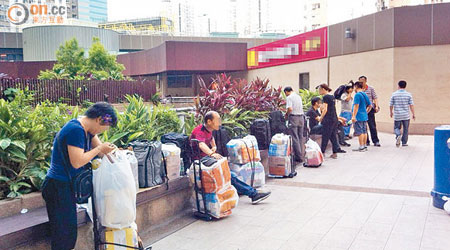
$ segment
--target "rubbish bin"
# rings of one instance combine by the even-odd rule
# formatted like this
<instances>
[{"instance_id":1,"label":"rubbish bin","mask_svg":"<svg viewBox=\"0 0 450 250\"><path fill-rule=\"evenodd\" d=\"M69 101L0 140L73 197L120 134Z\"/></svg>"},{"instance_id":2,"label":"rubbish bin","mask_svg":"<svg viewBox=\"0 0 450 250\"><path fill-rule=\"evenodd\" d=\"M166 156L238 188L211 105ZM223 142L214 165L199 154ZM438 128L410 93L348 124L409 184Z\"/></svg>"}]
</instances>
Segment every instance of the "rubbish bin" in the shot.
<instances>
[{"instance_id":1,"label":"rubbish bin","mask_svg":"<svg viewBox=\"0 0 450 250\"><path fill-rule=\"evenodd\" d=\"M431 193L433 200L433 205L438 208L442 209L445 202L442 198L442 196L446 196L450 197L450 132L450 125L445 125L436 128L434 136L434 187Z\"/></svg>"}]
</instances>

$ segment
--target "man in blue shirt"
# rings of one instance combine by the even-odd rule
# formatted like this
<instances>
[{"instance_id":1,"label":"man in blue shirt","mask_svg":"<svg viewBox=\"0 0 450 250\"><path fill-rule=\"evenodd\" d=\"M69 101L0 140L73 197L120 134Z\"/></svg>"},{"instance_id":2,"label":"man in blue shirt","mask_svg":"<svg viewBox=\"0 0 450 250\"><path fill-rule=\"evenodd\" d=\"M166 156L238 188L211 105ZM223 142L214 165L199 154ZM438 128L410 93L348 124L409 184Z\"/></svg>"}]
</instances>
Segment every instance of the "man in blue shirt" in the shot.
<instances>
[{"instance_id":1,"label":"man in blue shirt","mask_svg":"<svg viewBox=\"0 0 450 250\"><path fill-rule=\"evenodd\" d=\"M354 131L355 129L354 135L359 137L359 148L353 150L355 151L361 151L359 152L367 151L366 140L367 142L367 129L368 113L371 109L371 103L368 97L363 88L364 86L362 82L355 82L355 91L356 93L354 99L352 117L352 121L354 124Z\"/></svg>"}]
</instances>

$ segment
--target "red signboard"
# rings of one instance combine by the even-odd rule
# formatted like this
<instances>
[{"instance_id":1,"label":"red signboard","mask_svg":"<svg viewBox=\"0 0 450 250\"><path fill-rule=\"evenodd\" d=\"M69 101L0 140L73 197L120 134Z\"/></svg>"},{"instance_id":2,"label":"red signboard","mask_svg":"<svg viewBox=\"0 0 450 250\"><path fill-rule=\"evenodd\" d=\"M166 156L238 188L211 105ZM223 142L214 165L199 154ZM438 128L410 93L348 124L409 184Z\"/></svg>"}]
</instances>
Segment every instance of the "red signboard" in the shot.
<instances>
[{"instance_id":1,"label":"red signboard","mask_svg":"<svg viewBox=\"0 0 450 250\"><path fill-rule=\"evenodd\" d=\"M287 38L248 49L247 54L247 64L249 69L261 68L311 60L318 59L327 57L327 27Z\"/></svg>"}]
</instances>

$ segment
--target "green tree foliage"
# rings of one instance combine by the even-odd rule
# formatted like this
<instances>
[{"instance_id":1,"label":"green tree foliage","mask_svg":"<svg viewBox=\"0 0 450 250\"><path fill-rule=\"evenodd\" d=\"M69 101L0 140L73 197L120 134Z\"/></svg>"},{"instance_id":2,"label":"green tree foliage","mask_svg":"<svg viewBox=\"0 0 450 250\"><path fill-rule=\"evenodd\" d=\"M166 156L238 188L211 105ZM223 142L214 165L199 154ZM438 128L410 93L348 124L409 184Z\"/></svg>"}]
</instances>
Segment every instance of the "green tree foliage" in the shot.
<instances>
[{"instance_id":1,"label":"green tree foliage","mask_svg":"<svg viewBox=\"0 0 450 250\"><path fill-rule=\"evenodd\" d=\"M110 55L101 43L99 39L95 37L87 58L85 56L83 48L79 47L77 40L74 38L65 42L65 44L60 46L56 53L57 62L51 70L40 71L39 79L53 79L90 80L105 80L109 79L116 80L123 80L125 79L122 72L125 68L122 64L116 62L116 55Z\"/></svg>"}]
</instances>

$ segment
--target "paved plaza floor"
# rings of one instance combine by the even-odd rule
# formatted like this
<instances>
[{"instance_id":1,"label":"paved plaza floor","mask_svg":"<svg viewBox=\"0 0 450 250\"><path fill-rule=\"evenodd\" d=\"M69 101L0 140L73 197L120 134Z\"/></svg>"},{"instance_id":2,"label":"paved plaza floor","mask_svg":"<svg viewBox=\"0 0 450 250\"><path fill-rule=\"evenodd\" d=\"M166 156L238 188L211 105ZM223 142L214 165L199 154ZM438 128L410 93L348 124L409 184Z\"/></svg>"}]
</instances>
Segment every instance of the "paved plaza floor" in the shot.
<instances>
[{"instance_id":1,"label":"paved plaza floor","mask_svg":"<svg viewBox=\"0 0 450 250\"><path fill-rule=\"evenodd\" d=\"M299 167L298 176L292 179L283 179L269 180L266 187L272 190L272 196L258 205L251 205L249 197L241 196L238 206L229 217L211 222L197 221L153 244L153 249L231 250L242 249L278 249L283 250L294 249L347 249L376 250L381 249L404 250L415 250L450 249L450 217L442 210L433 207L429 193L433 186L433 136L410 136L409 147L396 148L393 136L388 134L380 134L382 147L378 148L371 146L368 152L350 152L341 155L335 160L328 158L322 167L316 169ZM352 148L356 146L356 139L352 139Z\"/></svg>"}]
</instances>

